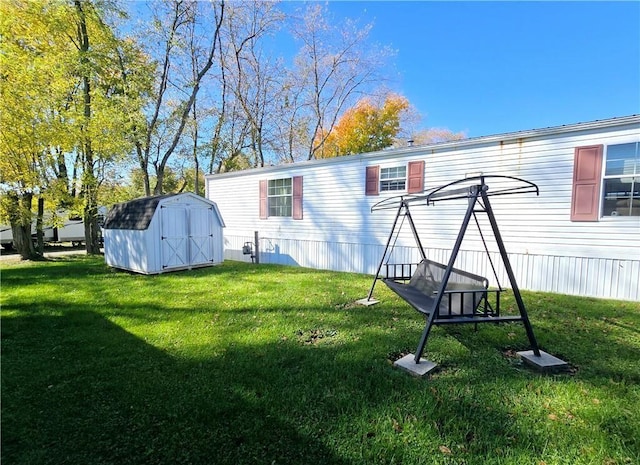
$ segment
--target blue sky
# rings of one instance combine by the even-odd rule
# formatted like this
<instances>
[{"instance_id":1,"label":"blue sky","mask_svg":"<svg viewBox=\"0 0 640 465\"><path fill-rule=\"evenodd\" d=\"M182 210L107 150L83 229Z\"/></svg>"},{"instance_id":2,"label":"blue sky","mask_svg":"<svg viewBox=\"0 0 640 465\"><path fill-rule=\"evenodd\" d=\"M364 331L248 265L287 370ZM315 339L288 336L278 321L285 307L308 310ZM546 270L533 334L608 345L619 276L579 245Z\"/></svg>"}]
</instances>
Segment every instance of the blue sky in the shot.
<instances>
[{"instance_id":1,"label":"blue sky","mask_svg":"<svg viewBox=\"0 0 640 465\"><path fill-rule=\"evenodd\" d=\"M395 65L397 78L394 89L406 96L425 118L423 124L430 127L446 127L455 131L464 131L471 137L581 122L640 113L640 2L529 2L331 1L328 9L337 17L360 18L364 23L373 22L372 40L396 49Z\"/></svg>"}]
</instances>

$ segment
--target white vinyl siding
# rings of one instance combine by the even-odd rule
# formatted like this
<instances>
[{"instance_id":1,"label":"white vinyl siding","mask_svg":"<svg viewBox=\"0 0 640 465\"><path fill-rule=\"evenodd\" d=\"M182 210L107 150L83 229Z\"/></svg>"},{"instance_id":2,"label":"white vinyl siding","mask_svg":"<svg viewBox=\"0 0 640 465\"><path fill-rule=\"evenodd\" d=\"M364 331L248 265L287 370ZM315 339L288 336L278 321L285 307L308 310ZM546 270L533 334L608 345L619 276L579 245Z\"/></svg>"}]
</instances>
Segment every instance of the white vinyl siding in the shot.
<instances>
[{"instance_id":1,"label":"white vinyl siding","mask_svg":"<svg viewBox=\"0 0 640 465\"><path fill-rule=\"evenodd\" d=\"M227 258L242 259L241 249L244 242L252 239L254 231L259 232L261 261L374 274L393 223L396 211L370 212L374 204L399 192L382 192L377 196L365 196L365 168L374 164L382 167L407 166L408 162L425 160L424 190L464 178L466 173L496 174L520 177L537 184L540 189L539 197L533 194L493 197L491 203L521 288L640 301L640 248L634 245L640 243L640 217L602 217L599 222L579 223L570 221L574 152L576 147L598 144L611 145L640 141L640 116L620 122L578 125L573 129L566 127L409 148L307 162L227 174L207 176L207 197L217 203L226 223ZM429 258L445 263L458 233L466 207L466 200L459 200L411 210L413 217ZM277 222L259 222L258 217L258 179L305 176L305 222L284 218ZM493 279L476 226L470 226L456 267ZM417 248L407 227L398 238L395 252L408 260L417 260ZM492 255L498 252L495 242L487 240ZM482 224L483 233L488 225Z\"/></svg>"}]
</instances>

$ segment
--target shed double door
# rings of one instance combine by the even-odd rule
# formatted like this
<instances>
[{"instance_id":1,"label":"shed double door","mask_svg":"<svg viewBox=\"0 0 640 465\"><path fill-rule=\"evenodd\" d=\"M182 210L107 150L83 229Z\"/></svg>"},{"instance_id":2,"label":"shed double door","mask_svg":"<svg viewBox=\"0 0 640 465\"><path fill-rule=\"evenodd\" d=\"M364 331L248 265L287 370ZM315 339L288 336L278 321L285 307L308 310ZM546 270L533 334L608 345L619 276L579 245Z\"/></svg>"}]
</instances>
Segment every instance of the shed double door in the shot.
<instances>
[{"instance_id":1,"label":"shed double door","mask_svg":"<svg viewBox=\"0 0 640 465\"><path fill-rule=\"evenodd\" d=\"M161 256L163 269L188 267L207 264L214 261L214 213L212 207L177 206L161 206Z\"/></svg>"}]
</instances>

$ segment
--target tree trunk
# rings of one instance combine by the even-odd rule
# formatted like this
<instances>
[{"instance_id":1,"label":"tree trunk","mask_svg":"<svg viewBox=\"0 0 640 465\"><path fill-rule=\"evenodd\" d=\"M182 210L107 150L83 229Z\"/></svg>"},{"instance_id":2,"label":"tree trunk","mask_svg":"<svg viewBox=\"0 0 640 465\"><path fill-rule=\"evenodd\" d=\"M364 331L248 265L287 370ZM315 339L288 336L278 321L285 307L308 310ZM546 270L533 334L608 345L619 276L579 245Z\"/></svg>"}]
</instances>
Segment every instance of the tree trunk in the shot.
<instances>
[{"instance_id":1,"label":"tree trunk","mask_svg":"<svg viewBox=\"0 0 640 465\"><path fill-rule=\"evenodd\" d=\"M26 260L39 258L34 248L31 236L31 215L32 193L26 193L19 196L10 192L7 196L9 203L8 212L12 231L14 247L24 261Z\"/></svg>"},{"instance_id":2,"label":"tree trunk","mask_svg":"<svg viewBox=\"0 0 640 465\"><path fill-rule=\"evenodd\" d=\"M44 198L40 196L38 199L38 209L36 221L37 248L37 251L40 255L44 255L44 202Z\"/></svg>"},{"instance_id":3,"label":"tree trunk","mask_svg":"<svg viewBox=\"0 0 640 465\"><path fill-rule=\"evenodd\" d=\"M197 146L194 146L194 168L195 172L194 187L194 193L197 195L201 195L200 191L199 178L199 162L197 152ZM197 135L197 130L196 133Z\"/></svg>"},{"instance_id":4,"label":"tree trunk","mask_svg":"<svg viewBox=\"0 0 640 465\"><path fill-rule=\"evenodd\" d=\"M150 196L151 192L149 176L148 169L148 155L145 154L140 143L136 141L136 151L143 179L144 186L145 192L145 196Z\"/></svg>"},{"instance_id":5,"label":"tree trunk","mask_svg":"<svg viewBox=\"0 0 640 465\"><path fill-rule=\"evenodd\" d=\"M85 202L84 215L85 241L87 254L96 254L100 253L99 243L97 213L97 191L98 185L94 171L94 163L91 139L89 133L89 127L92 117L91 86L88 54L90 49L90 44L85 15L81 0L74 0L79 19L78 34L80 45L80 61L83 72L82 78L83 84L83 111L84 121L82 127L84 141L82 146L84 156L83 171L83 181L82 185Z\"/></svg>"},{"instance_id":6,"label":"tree trunk","mask_svg":"<svg viewBox=\"0 0 640 465\"><path fill-rule=\"evenodd\" d=\"M193 122L194 126L193 135L193 149L192 153L193 155L195 175L194 182L194 192L196 195L200 195L199 176L199 169L198 146L198 124L196 107L196 103L194 100L193 111Z\"/></svg>"},{"instance_id":7,"label":"tree trunk","mask_svg":"<svg viewBox=\"0 0 640 465\"><path fill-rule=\"evenodd\" d=\"M67 167L65 161L64 155L60 147L56 147L55 152L56 152L57 172L57 178L63 181L65 186L65 192L67 192L69 188L69 179Z\"/></svg>"},{"instance_id":8,"label":"tree trunk","mask_svg":"<svg viewBox=\"0 0 640 465\"><path fill-rule=\"evenodd\" d=\"M96 203L95 201L89 202L88 199L85 205L83 220L84 219L86 248L87 254L100 254L99 239L98 213Z\"/></svg>"},{"instance_id":9,"label":"tree trunk","mask_svg":"<svg viewBox=\"0 0 640 465\"><path fill-rule=\"evenodd\" d=\"M162 194L164 190L163 185L165 170L167 164L176 147L180 140L200 88L201 82L214 63L215 52L217 48L218 38L221 30L225 5L223 0L220 4L220 14L216 18L214 34L205 64L195 75L192 88L188 99L183 108L180 118L179 123L172 140L159 163L155 165L156 171L156 185L154 189L154 194Z\"/></svg>"},{"instance_id":10,"label":"tree trunk","mask_svg":"<svg viewBox=\"0 0 640 465\"><path fill-rule=\"evenodd\" d=\"M164 177L165 173L164 171L164 167L160 168L158 168L160 167L156 168L156 184L153 191L153 195L159 195L163 194L163 189Z\"/></svg>"}]
</instances>

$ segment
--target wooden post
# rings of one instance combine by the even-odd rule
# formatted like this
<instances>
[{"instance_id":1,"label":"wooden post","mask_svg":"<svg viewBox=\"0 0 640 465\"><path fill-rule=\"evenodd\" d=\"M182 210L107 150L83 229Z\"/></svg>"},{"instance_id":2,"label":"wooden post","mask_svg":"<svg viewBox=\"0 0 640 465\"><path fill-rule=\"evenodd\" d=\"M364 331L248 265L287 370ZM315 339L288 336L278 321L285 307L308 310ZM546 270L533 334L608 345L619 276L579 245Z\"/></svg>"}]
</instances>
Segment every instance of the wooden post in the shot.
<instances>
[{"instance_id":1,"label":"wooden post","mask_svg":"<svg viewBox=\"0 0 640 465\"><path fill-rule=\"evenodd\" d=\"M254 247L255 253L254 251L255 257L255 263L258 264L260 263L259 256L259 236L258 231L255 231L254 234L254 243L255 243Z\"/></svg>"}]
</instances>

